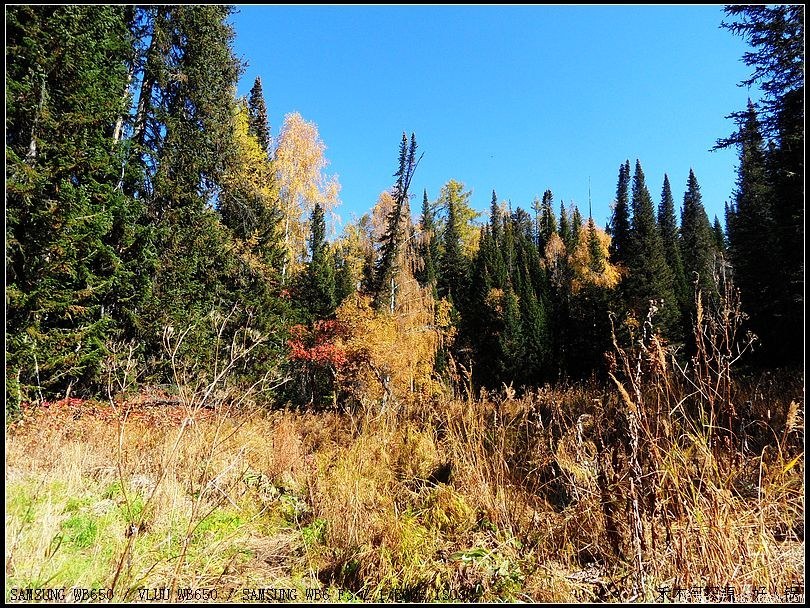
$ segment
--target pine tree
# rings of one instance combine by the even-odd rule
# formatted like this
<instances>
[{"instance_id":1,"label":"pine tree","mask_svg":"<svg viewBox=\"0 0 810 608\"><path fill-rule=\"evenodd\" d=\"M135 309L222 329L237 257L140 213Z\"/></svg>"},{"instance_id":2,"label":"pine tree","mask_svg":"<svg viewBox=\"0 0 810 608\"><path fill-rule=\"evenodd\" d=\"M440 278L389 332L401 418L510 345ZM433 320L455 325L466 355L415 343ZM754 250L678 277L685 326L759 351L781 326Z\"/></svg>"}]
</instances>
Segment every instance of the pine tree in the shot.
<instances>
[{"instance_id":1,"label":"pine tree","mask_svg":"<svg viewBox=\"0 0 810 608\"><path fill-rule=\"evenodd\" d=\"M338 306L349 296L355 292L356 286L351 267L347 259L339 253L335 255L335 303Z\"/></svg>"},{"instance_id":2,"label":"pine tree","mask_svg":"<svg viewBox=\"0 0 810 608\"><path fill-rule=\"evenodd\" d=\"M503 329L498 336L499 354L499 365L498 370L501 381L506 381L510 383L515 380L516 372L522 366L523 344L523 337L520 306L517 296L510 283L504 291L503 300Z\"/></svg>"},{"instance_id":3,"label":"pine tree","mask_svg":"<svg viewBox=\"0 0 810 608\"><path fill-rule=\"evenodd\" d=\"M521 334L522 341L520 363L516 380L521 385L537 385L545 375L550 347L550 334L545 300L545 278L542 274L540 257L531 234L527 234L517 223L514 228L516 233L515 246L515 273L512 279L518 298L520 308Z\"/></svg>"},{"instance_id":4,"label":"pine tree","mask_svg":"<svg viewBox=\"0 0 810 608\"><path fill-rule=\"evenodd\" d=\"M251 89L248 100L249 116L249 131L252 136L256 138L262 150L269 155L271 147L271 132L269 124L265 100L263 94L261 78L257 76Z\"/></svg>"},{"instance_id":5,"label":"pine tree","mask_svg":"<svg viewBox=\"0 0 810 608\"><path fill-rule=\"evenodd\" d=\"M490 229L492 233L492 237L497 243L500 239L502 216L500 207L497 200L497 196L494 189L492 192L492 197L490 205Z\"/></svg>"},{"instance_id":6,"label":"pine tree","mask_svg":"<svg viewBox=\"0 0 810 608\"><path fill-rule=\"evenodd\" d=\"M589 264L591 271L598 274L603 272L605 268L605 260L604 253L600 244L593 219L590 216L588 224L588 242Z\"/></svg>"},{"instance_id":7,"label":"pine tree","mask_svg":"<svg viewBox=\"0 0 810 608\"><path fill-rule=\"evenodd\" d=\"M647 312L650 302L654 301L658 309L657 320L668 334L678 320L678 311L673 288L672 272L667 263L661 238L656 221L652 199L646 186L644 174L640 163L637 159L633 181L631 203L633 215L630 246L631 257L628 262L629 274L626 293L629 297L629 302L638 317L642 318Z\"/></svg>"},{"instance_id":8,"label":"pine tree","mask_svg":"<svg viewBox=\"0 0 810 608\"><path fill-rule=\"evenodd\" d=\"M410 214L408 202L408 191L413 174L419 161L416 157L417 143L412 133L409 146L405 132L403 131L399 155L399 168L394 175L397 179L393 190L394 204L387 220L387 227L381 241L379 258L374 272L376 305L380 308L388 308L392 314L396 306L397 274L402 271L404 248L413 246L410 237Z\"/></svg>"},{"instance_id":9,"label":"pine tree","mask_svg":"<svg viewBox=\"0 0 810 608\"><path fill-rule=\"evenodd\" d=\"M583 224L583 220L578 208L574 203L573 207L571 223L571 241L569 244L569 251L573 251L576 247L576 245L579 241L580 232L581 232Z\"/></svg>"},{"instance_id":10,"label":"pine tree","mask_svg":"<svg viewBox=\"0 0 810 608\"><path fill-rule=\"evenodd\" d=\"M497 368L499 359L498 354L498 337L502 330L502 317L497 310L498 302L496 287L491 279L491 267L495 260L501 261L500 252L492 236L490 225L482 228L479 248L472 262L468 313L465 317L465 333L474 353L477 370L477 381L484 386L496 386L498 379Z\"/></svg>"},{"instance_id":11,"label":"pine tree","mask_svg":"<svg viewBox=\"0 0 810 608\"><path fill-rule=\"evenodd\" d=\"M6 13L7 39L6 190L6 303L6 409L11 414L21 400L51 397L71 391L87 393L96 387L110 340L133 340L138 312L149 290L153 253L149 245L150 233L143 220L143 205L122 191L120 179L126 148L118 129L130 102L127 78L133 43L128 28L133 9L113 6L8 6Z\"/></svg>"},{"instance_id":12,"label":"pine tree","mask_svg":"<svg viewBox=\"0 0 810 608\"><path fill-rule=\"evenodd\" d=\"M742 199L742 210L732 210L726 225L731 258L735 260L735 275L747 284L748 294L743 293L743 303L752 315L752 325L761 335L766 348L761 351L763 360L771 364L802 361L803 336L795 329L803 324L804 313L804 5L731 5L724 10L734 20L720 25L745 39L755 50L743 54L743 61L754 70L752 76L742 82L741 87L759 84L764 96L759 105L756 129L752 126L757 112L750 102L748 109L731 114L740 126L733 136L717 141L718 148L738 145L740 149L740 177L735 198ZM756 250L748 248L766 237L752 235L756 215L770 222L760 228L767 232L771 248L756 259L744 260L744 256L757 256ZM770 140L765 152L766 178L761 177L754 139L758 137ZM735 238L734 214L741 213L740 239ZM760 269L770 264L770 276L755 278ZM769 205L755 199L765 194L769 190ZM758 285L766 291L755 294Z\"/></svg>"},{"instance_id":13,"label":"pine tree","mask_svg":"<svg viewBox=\"0 0 810 608\"><path fill-rule=\"evenodd\" d=\"M630 184L630 172L629 159L624 164L620 165L615 205L613 211L612 218L607 231L611 238L610 255L611 261L615 264L622 264L626 265L630 257L631 223L629 198Z\"/></svg>"},{"instance_id":14,"label":"pine tree","mask_svg":"<svg viewBox=\"0 0 810 608\"><path fill-rule=\"evenodd\" d=\"M673 274L673 287L679 305L682 309L688 306L693 300L692 290L688 287L681 250L681 241L675 213L675 206L668 177L665 173L662 189L661 200L658 212L658 224L666 260Z\"/></svg>"},{"instance_id":15,"label":"pine tree","mask_svg":"<svg viewBox=\"0 0 810 608\"><path fill-rule=\"evenodd\" d=\"M714 264L716 253L712 229L703 205L699 185L693 171L690 169L682 210L682 224L681 231L682 253L685 273L691 285L696 281L703 295L710 296L717 293L717 286L714 280Z\"/></svg>"},{"instance_id":16,"label":"pine tree","mask_svg":"<svg viewBox=\"0 0 810 608\"><path fill-rule=\"evenodd\" d=\"M146 179L136 187L136 195L145 201L156 234L155 243L160 255L151 297L141 316L142 337L150 355L162 363L153 368L156 379L173 377L170 362L164 359L163 331L166 326L195 328L183 342L175 360L194 365L207 361L215 340L228 338L211 329L210 315L238 308L248 317L247 305L269 316L259 331L276 331L274 304L266 300L267 284L263 281L257 283L248 262L235 253L233 233L222 222L216 205L239 154L235 133L236 100L233 95L241 67L233 51L234 30L228 21L233 9L226 6L157 6L140 9L146 28L147 47L139 104L135 118L133 138ZM257 285L257 291L249 296L242 291Z\"/></svg>"}]
</instances>

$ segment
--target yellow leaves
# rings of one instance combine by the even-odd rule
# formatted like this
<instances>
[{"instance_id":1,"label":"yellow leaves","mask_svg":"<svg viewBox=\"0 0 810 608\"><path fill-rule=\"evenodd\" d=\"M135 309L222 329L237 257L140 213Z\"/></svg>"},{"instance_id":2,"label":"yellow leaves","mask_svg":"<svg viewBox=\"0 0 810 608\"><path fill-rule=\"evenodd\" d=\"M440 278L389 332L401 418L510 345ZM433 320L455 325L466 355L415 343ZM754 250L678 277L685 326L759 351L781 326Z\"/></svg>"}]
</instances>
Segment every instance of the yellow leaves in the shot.
<instances>
[{"instance_id":1,"label":"yellow leaves","mask_svg":"<svg viewBox=\"0 0 810 608\"><path fill-rule=\"evenodd\" d=\"M259 198L268 204L272 204L273 194L271 190L272 178L272 168L266 154L261 148L257 140L248 133L248 112L245 104L240 102L234 121L234 128L233 137L237 153L233 163L223 177L223 184L226 190L243 192Z\"/></svg>"},{"instance_id":2,"label":"yellow leaves","mask_svg":"<svg viewBox=\"0 0 810 608\"><path fill-rule=\"evenodd\" d=\"M601 229L596 226L595 231L603 261L603 267L601 272L594 272L591 253L589 247L590 230L586 224L580 232L576 247L570 258L571 267L573 271L572 292L576 293L583 287L588 284L607 289L612 289L617 285L621 277L619 268L609 262L609 246L612 239Z\"/></svg>"},{"instance_id":3,"label":"yellow leaves","mask_svg":"<svg viewBox=\"0 0 810 608\"><path fill-rule=\"evenodd\" d=\"M318 202L326 211L337 205L340 186L336 176L327 176L323 172L328 163L324 155L326 147L320 138L316 124L305 120L298 112L286 114L274 158L282 199L291 211L293 206L298 206L300 213L307 214Z\"/></svg>"},{"instance_id":4,"label":"yellow leaves","mask_svg":"<svg viewBox=\"0 0 810 608\"><path fill-rule=\"evenodd\" d=\"M301 265L306 255L306 238L308 230L308 217L315 205L320 204L326 212L337 206L340 186L336 175L328 176L323 172L328 163L324 155L326 147L320 138L315 122L305 121L298 112L286 115L275 152L274 165L280 193L281 206L284 217L284 243L286 251L286 260L283 275Z\"/></svg>"},{"instance_id":5,"label":"yellow leaves","mask_svg":"<svg viewBox=\"0 0 810 608\"><path fill-rule=\"evenodd\" d=\"M371 212L371 224L372 234L374 242L379 242L385 234L388 228L388 218L394 207L395 201L392 194L388 191L382 191L378 197L378 199Z\"/></svg>"},{"instance_id":6,"label":"yellow leaves","mask_svg":"<svg viewBox=\"0 0 810 608\"><path fill-rule=\"evenodd\" d=\"M428 291L419 289L419 294L413 294L396 309L394 314L374 309L370 298L359 294L347 299L337 310L337 319L348 328L348 336L342 345L351 364L339 372L338 383L357 397L379 401L391 397L404 401L411 400L420 393L430 389L439 335L433 325L435 316L432 297Z\"/></svg>"},{"instance_id":7,"label":"yellow leaves","mask_svg":"<svg viewBox=\"0 0 810 608\"><path fill-rule=\"evenodd\" d=\"M503 316L504 305L504 291L499 288L491 288L485 299L485 304L492 310L497 312L499 316Z\"/></svg>"}]
</instances>

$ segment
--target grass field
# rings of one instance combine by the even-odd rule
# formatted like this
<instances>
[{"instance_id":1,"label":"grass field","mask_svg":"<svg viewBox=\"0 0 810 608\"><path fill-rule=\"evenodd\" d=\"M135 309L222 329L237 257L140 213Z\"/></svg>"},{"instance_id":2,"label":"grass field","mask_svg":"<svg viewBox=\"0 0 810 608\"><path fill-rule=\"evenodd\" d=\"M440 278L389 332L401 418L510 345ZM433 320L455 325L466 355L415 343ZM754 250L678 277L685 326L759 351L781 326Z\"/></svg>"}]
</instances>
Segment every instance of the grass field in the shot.
<instances>
[{"instance_id":1,"label":"grass field","mask_svg":"<svg viewBox=\"0 0 810 608\"><path fill-rule=\"evenodd\" d=\"M684 377L679 382L670 368L654 368L652 356L638 376L602 385L594 382L539 390L518 398L513 393L406 405L381 413L299 412L230 406L227 396L210 402L187 399L183 394L123 395L111 403L68 400L26 410L22 419L6 428L6 600L19 598L22 589L74 589L105 590L124 602L163 598L229 601L655 601L663 594L686 601L775 599L804 589L804 406L800 374L763 374L729 385L729 402L707 402ZM737 404L734 430L722 427L729 404Z\"/></svg>"}]
</instances>

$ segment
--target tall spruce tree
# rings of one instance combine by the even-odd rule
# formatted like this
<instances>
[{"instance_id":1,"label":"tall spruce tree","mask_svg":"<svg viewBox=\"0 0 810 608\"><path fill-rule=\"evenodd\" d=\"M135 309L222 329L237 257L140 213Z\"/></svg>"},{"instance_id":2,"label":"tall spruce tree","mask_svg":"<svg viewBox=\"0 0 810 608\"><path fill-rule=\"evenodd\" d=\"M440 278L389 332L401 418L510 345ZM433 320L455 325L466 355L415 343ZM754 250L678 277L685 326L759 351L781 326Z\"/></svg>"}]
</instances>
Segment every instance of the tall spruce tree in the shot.
<instances>
[{"instance_id":1,"label":"tall spruce tree","mask_svg":"<svg viewBox=\"0 0 810 608\"><path fill-rule=\"evenodd\" d=\"M718 140L716 147L740 146L740 175L746 173L748 177L738 179L738 190L734 198L742 198L741 241L735 244L733 217L726 225L736 276L748 285L748 306L753 326L759 331L765 343L762 359L770 364L802 361L803 333L795 329L803 325L804 308L804 5L732 5L724 9L731 20L720 25L747 41L755 50L743 54L743 61L753 69L752 76L739 84L749 87L758 83L765 96L759 103L758 130L762 138L770 140L770 145L764 147L767 179L761 179L752 139L753 127L752 115L757 113L750 103L748 109L732 114L740 128L730 137ZM750 234L755 215L766 216L771 223L761 228L772 232L771 249L759 258L760 251L748 248L758 239ZM765 211L763 202L751 203L756 191L762 192L770 188L770 209ZM756 268L772 262L770 277L755 279ZM767 293L753 293L759 284ZM746 255L756 259L743 260Z\"/></svg>"},{"instance_id":2,"label":"tall spruce tree","mask_svg":"<svg viewBox=\"0 0 810 608\"><path fill-rule=\"evenodd\" d=\"M543 194L541 220L540 219L539 240L538 249L543 252L551 237L551 235L557 233L557 225L555 213L553 207L553 195L551 190L547 189Z\"/></svg>"},{"instance_id":3,"label":"tall spruce tree","mask_svg":"<svg viewBox=\"0 0 810 608\"><path fill-rule=\"evenodd\" d=\"M560 209L559 235L566 247L566 248L570 248L572 241L572 230L569 218L563 202L561 200Z\"/></svg>"},{"instance_id":4,"label":"tall spruce tree","mask_svg":"<svg viewBox=\"0 0 810 608\"><path fill-rule=\"evenodd\" d=\"M141 202L124 193L119 182L126 147L119 130L129 104L128 71L133 42L128 29L133 14L129 6L9 6L6 11L6 139L6 282L6 410L12 414L21 400L52 397L69 391L86 393L96 387L110 340L132 340L138 312L147 294L152 255Z\"/></svg>"},{"instance_id":5,"label":"tall spruce tree","mask_svg":"<svg viewBox=\"0 0 810 608\"><path fill-rule=\"evenodd\" d=\"M603 272L605 268L605 259L596 230L596 227L592 217L589 217L588 226L588 243L589 265L592 272L599 274Z\"/></svg>"},{"instance_id":6,"label":"tall spruce tree","mask_svg":"<svg viewBox=\"0 0 810 608\"><path fill-rule=\"evenodd\" d=\"M208 320L212 312L226 312L245 303L241 289L253 282L246 266L234 252L232 234L226 229L215 209L228 172L239 152L234 137L235 100L233 94L241 67L233 51L234 28L227 23L233 9L226 6L152 6L139 9L149 43L145 55L139 102L135 117L133 137L146 179L135 192L145 202L156 233L156 245L160 254L151 297L142 314L143 339L153 356L166 364L154 367L155 374L171 378L170 363L163 358L163 327L194 327L194 332L184 340L177 358L194 365L206 360L218 335ZM259 310L272 308L265 301Z\"/></svg>"},{"instance_id":7,"label":"tall spruce tree","mask_svg":"<svg viewBox=\"0 0 810 608\"><path fill-rule=\"evenodd\" d=\"M408 193L413 174L419 161L416 157L417 146L414 133L411 135L410 144L405 133L403 131L399 154L399 167L395 174L396 182L393 191L394 204L387 218L387 228L381 240L379 258L374 270L375 292L375 300L378 308L388 308L390 312L394 311L396 303L397 281L397 274L402 270L400 256L403 252L403 247L412 246L412 239L410 239L410 214L408 200Z\"/></svg>"},{"instance_id":8,"label":"tall spruce tree","mask_svg":"<svg viewBox=\"0 0 810 608\"><path fill-rule=\"evenodd\" d=\"M662 188L661 201L658 212L658 223L666 260L672 272L673 278L673 287L679 306L683 309L692 299L691 290L687 282L681 250L681 239L676 218L674 201L668 176L665 174Z\"/></svg>"},{"instance_id":9,"label":"tall spruce tree","mask_svg":"<svg viewBox=\"0 0 810 608\"><path fill-rule=\"evenodd\" d=\"M667 264L663 245L656 221L653 203L645 182L645 177L640 163L637 159L633 179L631 206L633 215L630 247L629 272L626 292L631 306L637 316L644 317L652 300L658 308L657 320L667 335L677 323L679 315L673 287L672 271Z\"/></svg>"},{"instance_id":10,"label":"tall spruce tree","mask_svg":"<svg viewBox=\"0 0 810 608\"><path fill-rule=\"evenodd\" d=\"M713 228L712 228L715 241L715 245L718 251L721 255L725 256L726 246L725 234L721 223L719 219L716 214L714 218Z\"/></svg>"},{"instance_id":11,"label":"tall spruce tree","mask_svg":"<svg viewBox=\"0 0 810 608\"><path fill-rule=\"evenodd\" d=\"M573 208L571 220L571 241L569 246L569 250L572 251L576 248L583 225L583 220L580 212L577 206L573 204Z\"/></svg>"},{"instance_id":12,"label":"tall spruce tree","mask_svg":"<svg viewBox=\"0 0 810 608\"><path fill-rule=\"evenodd\" d=\"M268 119L267 109L263 92L261 78L257 76L251 89L248 98L249 120L249 131L258 141L261 148L266 154L270 154L271 144L271 132Z\"/></svg>"},{"instance_id":13,"label":"tall spruce tree","mask_svg":"<svg viewBox=\"0 0 810 608\"><path fill-rule=\"evenodd\" d=\"M443 237L443 250L440 263L438 277L438 293L440 297L445 297L452 301L458 310L462 310L466 303L468 288L468 261L463 251L461 238L460 221L457 208L458 202L453 195L447 199L447 217Z\"/></svg>"},{"instance_id":14,"label":"tall spruce tree","mask_svg":"<svg viewBox=\"0 0 810 608\"><path fill-rule=\"evenodd\" d=\"M335 266L326 237L326 227L323 208L317 202L311 214L309 244L311 257L304 273L300 292L302 305L309 313L313 320L326 318L333 314L337 305L336 288Z\"/></svg>"},{"instance_id":15,"label":"tall spruce tree","mask_svg":"<svg viewBox=\"0 0 810 608\"><path fill-rule=\"evenodd\" d=\"M437 266L439 258L439 241L434 210L428 199L427 191L424 189L420 223L421 239L419 247L419 253L421 260L421 269L417 274L417 278L422 286L431 286L435 292L437 276Z\"/></svg>"},{"instance_id":16,"label":"tall spruce tree","mask_svg":"<svg viewBox=\"0 0 810 608\"><path fill-rule=\"evenodd\" d=\"M735 282L740 289L743 308L750 315L752 328L763 340L767 349L773 351L778 334L774 332L774 322L778 311L774 309L781 287L778 274L774 271L778 266L777 246L774 240L775 233L772 207L773 193L768 179L764 143L754 105L749 102L748 112L740 128L740 162L733 205L728 211L727 222L730 261L734 269Z\"/></svg>"},{"instance_id":17,"label":"tall spruce tree","mask_svg":"<svg viewBox=\"0 0 810 608\"><path fill-rule=\"evenodd\" d=\"M626 265L630 257L631 223L629 194L630 190L630 172L629 159L624 164L620 165L616 198L611 220L608 226L607 232L611 237L611 243L609 252L612 263Z\"/></svg>"},{"instance_id":18,"label":"tall spruce tree","mask_svg":"<svg viewBox=\"0 0 810 608\"><path fill-rule=\"evenodd\" d=\"M690 288L697 280L697 285L704 295L710 297L717 293L717 286L714 280L716 249L711 227L703 204L699 185L692 169L690 169L682 210L681 240L684 269Z\"/></svg>"}]
</instances>

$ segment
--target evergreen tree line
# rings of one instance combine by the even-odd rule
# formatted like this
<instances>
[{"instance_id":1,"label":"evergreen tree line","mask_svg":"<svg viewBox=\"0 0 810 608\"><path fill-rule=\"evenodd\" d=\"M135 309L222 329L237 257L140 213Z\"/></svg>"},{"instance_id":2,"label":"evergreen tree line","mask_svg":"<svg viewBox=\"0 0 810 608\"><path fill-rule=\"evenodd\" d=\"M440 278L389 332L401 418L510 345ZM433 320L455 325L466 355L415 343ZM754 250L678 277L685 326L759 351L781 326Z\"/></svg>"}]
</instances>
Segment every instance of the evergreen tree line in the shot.
<instances>
[{"instance_id":1,"label":"evergreen tree line","mask_svg":"<svg viewBox=\"0 0 810 608\"><path fill-rule=\"evenodd\" d=\"M423 285L431 286L436 296L452 302L459 334L451 355L466 365L474 365L479 383L490 388L504 385L531 386L569 376L584 376L602 367L602 354L612 346L610 312L615 313L617 324L629 330L643 322L651 305L657 309L654 319L663 337L674 343L683 342L693 321L695 289L699 289L707 298L718 297L717 277L725 268L725 238L719 222L709 223L695 175L690 171L678 225L670 181L665 174L657 214L641 165L637 160L631 184L630 162L621 163L613 214L606 232L597 227L591 216L585 223L577 206L561 204L557 216L550 189L533 205L534 217L520 207L509 211L493 191L488 222L480 228L478 246L470 256L464 253L462 233L470 228L458 219L468 202L452 180L435 203L430 204L425 192L419 224L424 236L418 252L424 269L418 278ZM437 209L444 212L444 221L437 221Z\"/></svg>"},{"instance_id":2,"label":"evergreen tree line","mask_svg":"<svg viewBox=\"0 0 810 608\"><path fill-rule=\"evenodd\" d=\"M7 9L6 403L10 413L23 401L103 392L134 360L142 382L171 383L182 373L211 373L219 356L238 357L238 344L260 340L232 371L250 382L271 372L287 388L282 398L311 403L315 392L329 391L327 378L288 382L300 369L288 356L287 336L296 325L314 328L357 289L371 296L379 314L395 314L414 281L437 301L447 301L455 339L442 343L436 371L443 374L450 359L471 369L479 386L527 386L597 371L611 343L611 313L620 339L628 339L653 305L661 335L688 351L696 287L710 301L718 295L718 278L734 277L752 328L762 339L762 364L797 362L801 358L803 305L803 51L788 45L803 31L803 7L731 7L726 11L740 20L726 27L762 48L746 57L768 94L765 104L737 113L738 131L717 146L736 145L741 152L737 186L726 212L726 235L718 218L708 221L696 176L690 171L678 220L669 178L665 175L657 210L640 164L621 163L612 216L605 231L573 205L556 207L550 189L527 210L502 204L493 191L488 220L481 225L462 184L451 179L432 203L424 191L418 226L411 219L410 184L419 162L415 135L401 137L394 185L374 210L332 243L327 238L325 217L331 197L284 167L296 153L273 141L261 82L258 78L246 99L234 97L242 66L234 55L229 6L14 6ZM297 123L297 134L318 148L306 123Z\"/></svg>"}]
</instances>

